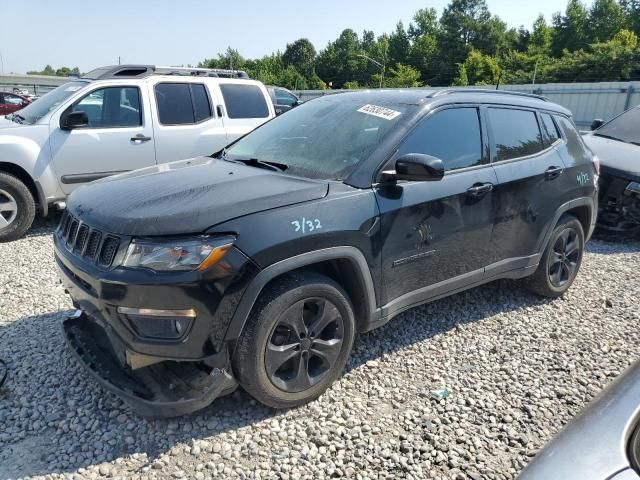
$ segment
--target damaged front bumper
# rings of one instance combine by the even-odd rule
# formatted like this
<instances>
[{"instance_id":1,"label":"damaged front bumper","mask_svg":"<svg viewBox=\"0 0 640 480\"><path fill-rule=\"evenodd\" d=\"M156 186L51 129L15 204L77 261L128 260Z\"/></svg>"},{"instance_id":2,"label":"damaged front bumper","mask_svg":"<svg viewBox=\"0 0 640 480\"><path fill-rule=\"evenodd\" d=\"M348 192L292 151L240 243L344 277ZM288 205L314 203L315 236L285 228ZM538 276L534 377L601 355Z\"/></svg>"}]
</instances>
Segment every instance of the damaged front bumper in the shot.
<instances>
[{"instance_id":1,"label":"damaged front bumper","mask_svg":"<svg viewBox=\"0 0 640 480\"><path fill-rule=\"evenodd\" d=\"M632 179L617 175L616 172L609 172L603 168L600 180L600 188L599 209L597 223L598 234L602 237L608 237L615 239L635 238L640 237L640 183Z\"/></svg>"},{"instance_id":2,"label":"damaged front bumper","mask_svg":"<svg viewBox=\"0 0 640 480\"><path fill-rule=\"evenodd\" d=\"M184 415L206 407L219 397L233 392L237 387L237 383L230 373L230 368L209 367L205 362L187 362L165 361L134 370L120 362L109 337L103 328L84 313L79 311L63 323L64 335L69 348L83 366L103 387L124 399L138 415L149 417L170 417Z\"/></svg>"}]
</instances>

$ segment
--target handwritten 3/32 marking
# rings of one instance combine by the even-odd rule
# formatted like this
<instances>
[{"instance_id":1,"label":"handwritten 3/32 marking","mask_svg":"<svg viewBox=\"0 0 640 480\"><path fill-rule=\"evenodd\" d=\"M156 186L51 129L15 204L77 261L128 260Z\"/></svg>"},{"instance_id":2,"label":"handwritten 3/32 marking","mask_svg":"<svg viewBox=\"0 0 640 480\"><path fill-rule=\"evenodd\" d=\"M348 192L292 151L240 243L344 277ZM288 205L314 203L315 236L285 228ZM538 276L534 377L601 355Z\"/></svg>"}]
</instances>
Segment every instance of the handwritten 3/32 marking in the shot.
<instances>
[{"instance_id":1,"label":"handwritten 3/32 marking","mask_svg":"<svg viewBox=\"0 0 640 480\"><path fill-rule=\"evenodd\" d=\"M314 219L307 219L303 217L299 220L291 221L291 224L294 228L294 232L300 232L304 234L308 232L312 232L316 230L322 229L322 226L320 220L316 218Z\"/></svg>"}]
</instances>

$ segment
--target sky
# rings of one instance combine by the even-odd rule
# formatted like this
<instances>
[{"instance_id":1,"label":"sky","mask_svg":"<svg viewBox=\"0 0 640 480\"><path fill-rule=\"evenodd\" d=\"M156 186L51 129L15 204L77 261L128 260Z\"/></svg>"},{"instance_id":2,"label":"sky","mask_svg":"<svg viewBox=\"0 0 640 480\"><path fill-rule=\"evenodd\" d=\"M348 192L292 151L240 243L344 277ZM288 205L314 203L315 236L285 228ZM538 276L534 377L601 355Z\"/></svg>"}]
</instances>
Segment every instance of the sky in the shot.
<instances>
[{"instance_id":1,"label":"sky","mask_svg":"<svg viewBox=\"0 0 640 480\"><path fill-rule=\"evenodd\" d=\"M255 0L149 0L145 1L119 0L88 1L66 0L29 0L26 17L9 15L0 28L0 55L4 72L25 73L29 70L41 70L46 65L76 67L85 72L99 66L117 64L119 55L122 63L137 63L161 65L195 65L203 59L214 57L230 46L238 50L246 58L260 57L278 50L284 51L286 44L306 36L319 51L348 27L360 33L365 29L372 30L378 35L391 32L400 19L407 26L418 8L434 7L440 13L450 0L327 0L307 2L285 0L274 2ZM529 29L540 12L550 21L553 13L566 8L565 0L486 0L491 12L513 27L523 25Z\"/></svg>"}]
</instances>

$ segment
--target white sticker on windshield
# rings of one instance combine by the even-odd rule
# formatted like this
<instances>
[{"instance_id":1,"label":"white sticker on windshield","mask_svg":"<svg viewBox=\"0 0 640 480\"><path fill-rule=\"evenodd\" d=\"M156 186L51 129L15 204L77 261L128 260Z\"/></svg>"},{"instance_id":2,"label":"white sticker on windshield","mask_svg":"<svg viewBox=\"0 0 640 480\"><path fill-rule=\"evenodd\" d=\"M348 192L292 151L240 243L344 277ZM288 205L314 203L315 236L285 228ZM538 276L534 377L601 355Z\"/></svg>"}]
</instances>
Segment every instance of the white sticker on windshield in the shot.
<instances>
[{"instance_id":1,"label":"white sticker on windshield","mask_svg":"<svg viewBox=\"0 0 640 480\"><path fill-rule=\"evenodd\" d=\"M70 86L66 88L65 91L70 92L74 92L79 90L83 87L79 86Z\"/></svg>"},{"instance_id":2,"label":"white sticker on windshield","mask_svg":"<svg viewBox=\"0 0 640 480\"><path fill-rule=\"evenodd\" d=\"M388 120L392 120L402 113L388 108L374 105L368 104L358 109L358 112L364 113Z\"/></svg>"}]
</instances>

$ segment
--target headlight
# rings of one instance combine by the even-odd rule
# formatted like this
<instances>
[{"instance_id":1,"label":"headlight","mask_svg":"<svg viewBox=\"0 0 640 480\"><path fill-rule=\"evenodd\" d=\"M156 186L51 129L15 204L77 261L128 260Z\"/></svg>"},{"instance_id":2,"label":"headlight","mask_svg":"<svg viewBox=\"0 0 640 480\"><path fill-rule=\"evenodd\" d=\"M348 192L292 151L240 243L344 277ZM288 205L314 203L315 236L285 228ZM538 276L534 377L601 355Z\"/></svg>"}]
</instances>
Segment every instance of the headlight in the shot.
<instances>
[{"instance_id":1,"label":"headlight","mask_svg":"<svg viewBox=\"0 0 640 480\"><path fill-rule=\"evenodd\" d=\"M208 237L181 239L175 239L162 241L139 239L134 239L129 246L123 262L121 266L135 268L145 268L157 271L183 271L204 270L218 263L226 254L234 243L235 238L231 236L223 237Z\"/></svg>"}]
</instances>

